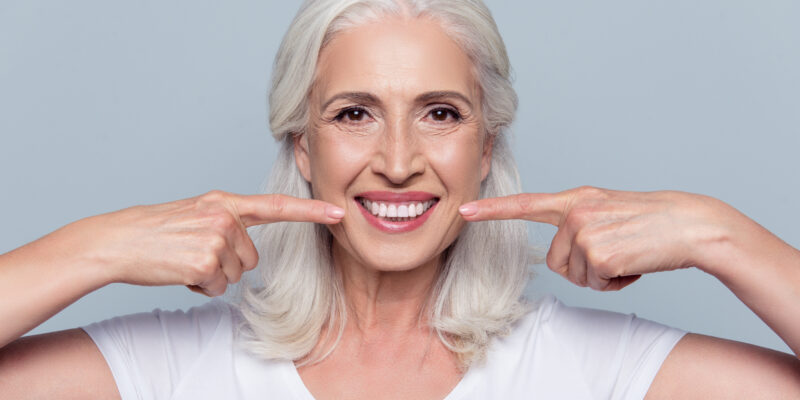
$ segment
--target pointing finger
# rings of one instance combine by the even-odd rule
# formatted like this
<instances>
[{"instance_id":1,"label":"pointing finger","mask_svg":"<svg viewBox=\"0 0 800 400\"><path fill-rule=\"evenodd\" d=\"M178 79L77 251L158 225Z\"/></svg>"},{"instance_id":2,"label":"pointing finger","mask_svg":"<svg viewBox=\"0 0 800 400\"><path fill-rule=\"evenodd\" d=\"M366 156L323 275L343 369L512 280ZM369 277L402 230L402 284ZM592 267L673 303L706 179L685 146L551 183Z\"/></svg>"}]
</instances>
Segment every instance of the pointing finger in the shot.
<instances>
[{"instance_id":1,"label":"pointing finger","mask_svg":"<svg viewBox=\"0 0 800 400\"><path fill-rule=\"evenodd\" d=\"M340 222L344 215L344 209L320 200L302 199L280 194L264 194L262 195L236 195L234 199L239 215L246 227L250 226L282 221L307 222L312 222L324 224L334 224Z\"/></svg>"},{"instance_id":2,"label":"pointing finger","mask_svg":"<svg viewBox=\"0 0 800 400\"><path fill-rule=\"evenodd\" d=\"M483 199L464 204L458 209L462 216L469 221L497 220L508 219L522 219L559 226L568 203L569 195L565 192L551 194L547 193L527 193L501 197Z\"/></svg>"}]
</instances>

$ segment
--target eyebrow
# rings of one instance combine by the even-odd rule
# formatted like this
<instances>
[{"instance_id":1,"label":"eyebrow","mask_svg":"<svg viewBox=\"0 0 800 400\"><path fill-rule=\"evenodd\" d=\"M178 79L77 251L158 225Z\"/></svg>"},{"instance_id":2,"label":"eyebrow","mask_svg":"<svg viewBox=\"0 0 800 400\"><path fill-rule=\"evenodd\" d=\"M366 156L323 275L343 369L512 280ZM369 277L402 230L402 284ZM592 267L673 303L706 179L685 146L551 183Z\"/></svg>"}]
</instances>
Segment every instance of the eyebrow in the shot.
<instances>
[{"instance_id":1,"label":"eyebrow","mask_svg":"<svg viewBox=\"0 0 800 400\"><path fill-rule=\"evenodd\" d=\"M415 100L415 102L420 103L428 102L433 100L449 98L456 98L467 104L470 109L474 108L471 102L465 95L455 91L433 91L420 94Z\"/></svg>"},{"instance_id":2,"label":"eyebrow","mask_svg":"<svg viewBox=\"0 0 800 400\"><path fill-rule=\"evenodd\" d=\"M335 95L328 99L323 105L322 110L327 109L330 104L337 100L344 99L363 104L378 105L380 106L382 103L378 97L368 92L343 92ZM415 99L415 103L423 103L433 100L449 98L456 98L466 103L469 108L472 108L473 106L469 99L464 95L456 91L433 91L420 94Z\"/></svg>"},{"instance_id":3,"label":"eyebrow","mask_svg":"<svg viewBox=\"0 0 800 400\"><path fill-rule=\"evenodd\" d=\"M327 109L330 104L337 100L342 99L350 100L357 103L368 104L381 104L380 100L375 96L370 93L366 92L343 92L335 95L328 99L323 105L322 110Z\"/></svg>"}]
</instances>

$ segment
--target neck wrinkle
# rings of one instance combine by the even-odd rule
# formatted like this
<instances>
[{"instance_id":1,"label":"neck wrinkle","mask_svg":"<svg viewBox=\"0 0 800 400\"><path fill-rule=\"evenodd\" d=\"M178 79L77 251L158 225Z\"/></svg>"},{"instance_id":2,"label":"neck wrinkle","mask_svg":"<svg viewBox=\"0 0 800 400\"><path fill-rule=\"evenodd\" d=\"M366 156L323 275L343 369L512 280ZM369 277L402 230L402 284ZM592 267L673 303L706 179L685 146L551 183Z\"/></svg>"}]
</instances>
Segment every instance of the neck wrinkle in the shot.
<instances>
[{"instance_id":1,"label":"neck wrinkle","mask_svg":"<svg viewBox=\"0 0 800 400\"><path fill-rule=\"evenodd\" d=\"M334 242L332 248L334 268L342 282L348 313L352 317L348 318L347 325L354 329L366 340L376 335L404 336L415 331L429 331L425 311L431 306L430 299L439 271L441 256L415 268L403 271L379 271L361 264L355 260Z\"/></svg>"}]
</instances>

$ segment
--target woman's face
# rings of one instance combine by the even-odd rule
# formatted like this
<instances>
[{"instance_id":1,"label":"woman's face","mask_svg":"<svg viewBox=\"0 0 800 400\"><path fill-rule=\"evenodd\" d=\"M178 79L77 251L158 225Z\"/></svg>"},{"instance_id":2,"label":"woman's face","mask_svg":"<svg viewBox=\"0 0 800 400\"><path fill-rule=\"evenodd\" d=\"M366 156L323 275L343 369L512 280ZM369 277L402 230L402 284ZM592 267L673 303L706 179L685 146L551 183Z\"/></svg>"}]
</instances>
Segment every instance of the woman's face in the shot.
<instances>
[{"instance_id":1,"label":"woman's face","mask_svg":"<svg viewBox=\"0 0 800 400\"><path fill-rule=\"evenodd\" d=\"M346 213L341 223L329 227L335 239L333 245L357 263L383 272L408 270L432 261L455 240L464 223L457 210L459 206L478 197L481 182L489 172L491 145L485 142L481 121L480 92L469 58L434 22L424 19L405 20L394 18L340 32L321 52L317 69L317 78L310 97L310 122L308 132L294 142L297 164L306 180L310 181L314 197L343 207Z\"/></svg>"}]
</instances>

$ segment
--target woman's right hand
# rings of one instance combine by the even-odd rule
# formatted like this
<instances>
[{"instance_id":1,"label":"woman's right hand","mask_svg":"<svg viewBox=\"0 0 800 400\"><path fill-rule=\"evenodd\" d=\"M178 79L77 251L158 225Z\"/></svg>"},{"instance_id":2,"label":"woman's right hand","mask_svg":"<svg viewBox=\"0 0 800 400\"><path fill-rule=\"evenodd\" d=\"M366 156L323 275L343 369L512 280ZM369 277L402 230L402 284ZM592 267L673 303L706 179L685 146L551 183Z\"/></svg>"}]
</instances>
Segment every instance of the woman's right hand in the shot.
<instances>
[{"instance_id":1,"label":"woman's right hand","mask_svg":"<svg viewBox=\"0 0 800 400\"><path fill-rule=\"evenodd\" d=\"M241 195L218 191L212 191L196 197L155 205L137 206L80 220L68 226L71 234L80 237L80 248L71 250L82 252L82 257L94 266L107 282L119 282L146 286L185 285L191 290L211 296L224 294L228 284L238 282L243 272L255 269L259 256L246 230L248 226L284 221L310 222L333 224L340 222L345 210L332 204L318 200L301 199L279 194Z\"/></svg>"}]
</instances>

